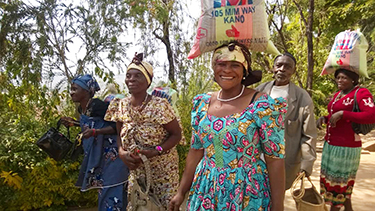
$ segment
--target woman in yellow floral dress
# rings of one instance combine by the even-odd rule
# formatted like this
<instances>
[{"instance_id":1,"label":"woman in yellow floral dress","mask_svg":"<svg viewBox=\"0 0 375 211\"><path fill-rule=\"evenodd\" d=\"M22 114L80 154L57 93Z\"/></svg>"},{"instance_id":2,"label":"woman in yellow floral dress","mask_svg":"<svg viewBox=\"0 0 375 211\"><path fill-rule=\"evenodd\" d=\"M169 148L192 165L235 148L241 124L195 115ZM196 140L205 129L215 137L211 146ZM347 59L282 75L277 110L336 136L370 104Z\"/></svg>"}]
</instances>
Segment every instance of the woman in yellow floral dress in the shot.
<instances>
[{"instance_id":1,"label":"woman in yellow floral dress","mask_svg":"<svg viewBox=\"0 0 375 211\"><path fill-rule=\"evenodd\" d=\"M141 159L138 153L143 154L149 159L153 182L154 182L153 191L162 204L161 210L166 210L169 202L177 190L179 181L178 168L178 155L175 147L181 138L181 129L177 121L173 108L166 99L147 94L146 90L151 84L153 73L153 67L148 63L143 61L143 54L137 54L127 69L125 82L131 95L123 99L116 99L111 102L106 114L105 119L116 122L118 131L120 131L118 142L123 147L119 147L119 156L131 171L129 178L128 192L130 195L136 178L145 177L145 169ZM134 206L129 200L128 210L132 210ZM127 198L131 199L131 195Z\"/></svg>"}]
</instances>

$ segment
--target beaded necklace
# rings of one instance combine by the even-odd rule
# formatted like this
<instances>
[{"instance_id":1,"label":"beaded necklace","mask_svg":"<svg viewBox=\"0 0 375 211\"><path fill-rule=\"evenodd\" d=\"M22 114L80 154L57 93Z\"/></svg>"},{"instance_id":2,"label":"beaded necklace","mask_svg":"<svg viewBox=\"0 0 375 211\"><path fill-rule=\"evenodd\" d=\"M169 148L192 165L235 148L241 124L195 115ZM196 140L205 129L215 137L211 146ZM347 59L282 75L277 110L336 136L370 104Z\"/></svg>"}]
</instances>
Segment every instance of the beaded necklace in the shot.
<instances>
[{"instance_id":1,"label":"beaded necklace","mask_svg":"<svg viewBox=\"0 0 375 211\"><path fill-rule=\"evenodd\" d=\"M242 89L240 93L236 96L232 97L233 98L223 99L221 98L222 90L222 89L220 90L217 96L217 100L223 102L227 102L232 101L242 96L242 95L244 91L245 86L243 85L242 84Z\"/></svg>"}]
</instances>

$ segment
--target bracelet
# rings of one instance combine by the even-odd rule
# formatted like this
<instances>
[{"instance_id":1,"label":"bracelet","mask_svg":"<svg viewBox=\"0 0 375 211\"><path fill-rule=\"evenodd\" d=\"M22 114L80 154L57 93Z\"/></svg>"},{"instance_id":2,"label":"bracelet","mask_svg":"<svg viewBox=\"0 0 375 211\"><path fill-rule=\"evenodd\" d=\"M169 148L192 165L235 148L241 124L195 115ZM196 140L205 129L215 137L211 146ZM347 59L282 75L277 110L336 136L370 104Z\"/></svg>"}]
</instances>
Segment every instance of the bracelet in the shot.
<instances>
[{"instance_id":1,"label":"bracelet","mask_svg":"<svg viewBox=\"0 0 375 211\"><path fill-rule=\"evenodd\" d=\"M163 152L163 148L160 146L156 146L155 148L156 150L159 154L160 156Z\"/></svg>"},{"instance_id":2,"label":"bracelet","mask_svg":"<svg viewBox=\"0 0 375 211\"><path fill-rule=\"evenodd\" d=\"M95 132L95 128L91 129L93 130L93 136L96 136Z\"/></svg>"}]
</instances>

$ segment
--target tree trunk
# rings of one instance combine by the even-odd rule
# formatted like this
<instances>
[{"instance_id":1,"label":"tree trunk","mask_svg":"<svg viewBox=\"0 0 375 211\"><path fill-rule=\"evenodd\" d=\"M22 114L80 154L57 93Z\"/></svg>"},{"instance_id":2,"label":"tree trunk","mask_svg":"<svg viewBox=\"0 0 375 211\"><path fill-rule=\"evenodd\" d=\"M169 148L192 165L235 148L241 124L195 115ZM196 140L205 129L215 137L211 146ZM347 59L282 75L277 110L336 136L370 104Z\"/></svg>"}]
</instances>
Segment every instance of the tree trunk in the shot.
<instances>
[{"instance_id":1,"label":"tree trunk","mask_svg":"<svg viewBox=\"0 0 375 211\"><path fill-rule=\"evenodd\" d=\"M156 31L153 32L156 38L162 41L166 48L168 61L169 63L168 77L169 81L173 84L171 85L174 86L175 82L175 73L174 58L170 40L169 31L169 23L167 20L163 25L163 34L162 36L158 35ZM176 88L177 87L172 87L172 88Z\"/></svg>"},{"instance_id":2,"label":"tree trunk","mask_svg":"<svg viewBox=\"0 0 375 211\"><path fill-rule=\"evenodd\" d=\"M309 11L308 22L306 27L307 31L306 31L308 50L308 67L307 82L306 87L307 91L310 95L311 96L312 95L313 75L314 66L313 49L313 22L314 4L314 0L309 0Z\"/></svg>"},{"instance_id":3,"label":"tree trunk","mask_svg":"<svg viewBox=\"0 0 375 211\"><path fill-rule=\"evenodd\" d=\"M169 69L168 78L172 84L175 84L175 70L173 54L170 42L169 36L166 36L165 39L166 40L165 44L167 52L168 59L169 65Z\"/></svg>"},{"instance_id":4,"label":"tree trunk","mask_svg":"<svg viewBox=\"0 0 375 211\"><path fill-rule=\"evenodd\" d=\"M308 70L306 84L306 89L310 96L312 95L313 74L314 65L313 52L313 22L314 4L314 0L309 0L308 18L307 22L304 16L303 11L300 5L294 0L293 1L294 3L297 7L300 13L302 21L305 24L306 30L305 34L307 38L308 62Z\"/></svg>"}]
</instances>

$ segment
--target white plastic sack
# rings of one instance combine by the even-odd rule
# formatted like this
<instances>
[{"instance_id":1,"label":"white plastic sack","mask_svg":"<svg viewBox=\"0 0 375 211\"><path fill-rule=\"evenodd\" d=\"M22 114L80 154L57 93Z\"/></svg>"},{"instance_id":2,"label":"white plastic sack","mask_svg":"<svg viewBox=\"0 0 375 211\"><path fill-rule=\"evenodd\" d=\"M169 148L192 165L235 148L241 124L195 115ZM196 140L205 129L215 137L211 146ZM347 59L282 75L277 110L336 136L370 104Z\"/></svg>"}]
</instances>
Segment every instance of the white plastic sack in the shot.
<instances>
[{"instance_id":1,"label":"white plastic sack","mask_svg":"<svg viewBox=\"0 0 375 211\"><path fill-rule=\"evenodd\" d=\"M323 75L333 73L339 68L350 70L362 76L368 77L367 68L367 61L366 52L368 48L368 43L366 39L362 33L358 31L353 31L348 30L339 33L336 37L327 60L320 75Z\"/></svg>"},{"instance_id":2,"label":"white plastic sack","mask_svg":"<svg viewBox=\"0 0 375 211\"><path fill-rule=\"evenodd\" d=\"M199 22L194 44L188 56L190 60L200 55L205 52L211 51L221 45L229 42L235 40L246 45L251 51L266 52L276 54L280 53L269 39L270 37L264 0L201 0L202 12Z\"/></svg>"}]
</instances>

